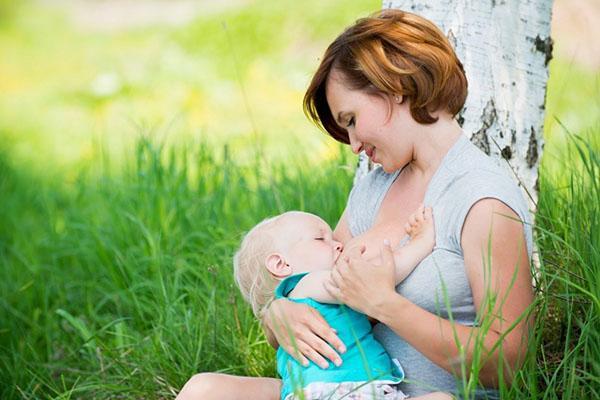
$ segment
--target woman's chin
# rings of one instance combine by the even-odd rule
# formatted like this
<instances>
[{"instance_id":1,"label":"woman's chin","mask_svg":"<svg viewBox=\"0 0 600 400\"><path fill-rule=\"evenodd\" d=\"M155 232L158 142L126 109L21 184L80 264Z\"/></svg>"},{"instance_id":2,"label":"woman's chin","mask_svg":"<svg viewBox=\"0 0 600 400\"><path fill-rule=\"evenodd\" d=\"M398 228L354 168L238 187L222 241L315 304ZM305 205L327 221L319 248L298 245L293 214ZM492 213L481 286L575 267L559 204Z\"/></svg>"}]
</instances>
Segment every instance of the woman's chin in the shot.
<instances>
[{"instance_id":1,"label":"woman's chin","mask_svg":"<svg viewBox=\"0 0 600 400\"><path fill-rule=\"evenodd\" d=\"M396 171L396 168L393 166L392 166L385 164L381 164L381 166L384 172L390 174Z\"/></svg>"}]
</instances>

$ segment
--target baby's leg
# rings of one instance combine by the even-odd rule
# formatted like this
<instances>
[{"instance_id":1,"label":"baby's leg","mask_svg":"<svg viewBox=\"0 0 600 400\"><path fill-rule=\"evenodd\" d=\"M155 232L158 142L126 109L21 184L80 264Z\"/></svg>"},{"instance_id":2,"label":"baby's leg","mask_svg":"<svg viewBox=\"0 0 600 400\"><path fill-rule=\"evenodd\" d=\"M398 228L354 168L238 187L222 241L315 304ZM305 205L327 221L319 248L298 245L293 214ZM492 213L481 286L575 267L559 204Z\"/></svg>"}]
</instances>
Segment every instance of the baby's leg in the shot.
<instances>
[{"instance_id":1,"label":"baby's leg","mask_svg":"<svg viewBox=\"0 0 600 400\"><path fill-rule=\"evenodd\" d=\"M269 400L280 400L281 380L273 378L243 377L223 374L211 373L201 373L193 376L189 379L181 390L176 400L241 400L246 399Z\"/></svg>"}]
</instances>

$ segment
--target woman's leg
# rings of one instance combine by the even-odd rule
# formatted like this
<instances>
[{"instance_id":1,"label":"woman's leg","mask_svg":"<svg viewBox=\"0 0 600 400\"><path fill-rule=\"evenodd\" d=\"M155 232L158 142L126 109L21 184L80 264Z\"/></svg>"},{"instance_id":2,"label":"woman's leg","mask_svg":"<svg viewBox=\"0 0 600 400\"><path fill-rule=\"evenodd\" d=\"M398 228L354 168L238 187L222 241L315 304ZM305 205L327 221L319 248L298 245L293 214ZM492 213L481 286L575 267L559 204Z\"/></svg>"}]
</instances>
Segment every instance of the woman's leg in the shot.
<instances>
[{"instance_id":1,"label":"woman's leg","mask_svg":"<svg viewBox=\"0 0 600 400\"><path fill-rule=\"evenodd\" d=\"M272 378L243 377L231 375L212 373L201 373L193 376L189 379L181 390L176 400L243 400L247 399L266 400L280 400L281 380Z\"/></svg>"},{"instance_id":2,"label":"woman's leg","mask_svg":"<svg viewBox=\"0 0 600 400\"><path fill-rule=\"evenodd\" d=\"M440 392L433 392L435 393L431 393L424 395L415 397L411 397L408 399L413 400L451 400L455 398L446 393Z\"/></svg>"}]
</instances>

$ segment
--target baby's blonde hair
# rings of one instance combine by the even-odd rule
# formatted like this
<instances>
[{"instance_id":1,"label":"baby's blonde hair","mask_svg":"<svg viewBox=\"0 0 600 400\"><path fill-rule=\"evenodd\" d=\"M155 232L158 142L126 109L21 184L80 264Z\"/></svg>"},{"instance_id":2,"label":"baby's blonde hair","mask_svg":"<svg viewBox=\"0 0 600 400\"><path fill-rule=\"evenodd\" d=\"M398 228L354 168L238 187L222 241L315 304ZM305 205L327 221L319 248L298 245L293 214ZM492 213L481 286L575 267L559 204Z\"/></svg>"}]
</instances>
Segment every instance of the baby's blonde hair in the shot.
<instances>
[{"instance_id":1,"label":"baby's blonde hair","mask_svg":"<svg viewBox=\"0 0 600 400\"><path fill-rule=\"evenodd\" d=\"M272 276L265 266L265 261L268 255L277 250L276 244L277 238L273 233L273 229L278 221L284 214L278 216L267 218L252 228L243 238L240 247L233 257L234 278L245 300L251 305L253 312L258 318L262 318L265 306L274 298L274 291L279 281Z\"/></svg>"}]
</instances>

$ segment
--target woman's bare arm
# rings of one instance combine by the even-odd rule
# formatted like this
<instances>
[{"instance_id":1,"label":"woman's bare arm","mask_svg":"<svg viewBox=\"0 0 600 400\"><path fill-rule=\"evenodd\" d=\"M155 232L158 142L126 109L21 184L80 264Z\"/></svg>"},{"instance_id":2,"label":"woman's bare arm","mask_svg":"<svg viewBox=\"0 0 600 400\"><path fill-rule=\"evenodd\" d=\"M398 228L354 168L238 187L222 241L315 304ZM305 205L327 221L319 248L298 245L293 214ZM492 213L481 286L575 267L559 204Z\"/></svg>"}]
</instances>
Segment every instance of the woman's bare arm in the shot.
<instances>
[{"instance_id":1,"label":"woman's bare arm","mask_svg":"<svg viewBox=\"0 0 600 400\"><path fill-rule=\"evenodd\" d=\"M484 353L479 378L485 386L497 386L499 366L502 362L505 379L510 382L514 370L519 366L528 341L529 323L524 317L533 300L529 263L522 224L514 219L518 218L512 210L498 200L484 199L473 206L463 226L462 242L467 274L471 285L475 306L478 311L478 320L490 323L485 327L470 327L451 322L435 315L409 301L395 292L393 281L385 267L370 269L368 274L364 273L369 264L361 257L353 257L345 268L335 268L333 274L335 285L331 290L346 304L381 321L428 358L448 371L459 373L462 359L468 373L476 356L476 346L482 345ZM489 300L496 298L495 305L488 307L483 307Z\"/></svg>"}]
</instances>

